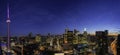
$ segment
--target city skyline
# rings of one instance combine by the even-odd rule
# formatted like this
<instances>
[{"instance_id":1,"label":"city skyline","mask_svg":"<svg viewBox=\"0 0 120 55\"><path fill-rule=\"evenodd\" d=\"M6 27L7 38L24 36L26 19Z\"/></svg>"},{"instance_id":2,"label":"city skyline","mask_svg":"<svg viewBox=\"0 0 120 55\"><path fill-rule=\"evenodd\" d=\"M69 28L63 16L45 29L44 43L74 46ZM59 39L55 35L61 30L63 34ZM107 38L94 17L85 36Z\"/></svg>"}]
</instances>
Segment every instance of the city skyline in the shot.
<instances>
[{"instance_id":1,"label":"city skyline","mask_svg":"<svg viewBox=\"0 0 120 55\"><path fill-rule=\"evenodd\" d=\"M11 0L9 1L10 5L10 19L12 20L11 25L11 34L13 35L28 34L29 32L38 33L46 34L49 33L55 34L64 33L64 29L66 28L66 24L70 29L71 30L76 29L80 31L80 32L83 31L84 28L87 28L87 31L90 33L95 33L95 31L104 30L109 30L109 32L115 32L119 31L118 28L120 27L119 25L120 15L119 17L120 11L120 5L119 3L120 1L114 0L116 1L109 0L111 1L104 0L106 1L100 1L90 0L92 1L86 0L57 0L59 1L53 0L34 0L19 0L15 1ZM1 0L0 3L0 27L0 35L6 35L7 31L7 26L5 20L6 22L7 16L7 10L6 12L7 4L7 0ZM117 31L114 30L118 29L117 30Z\"/></svg>"}]
</instances>

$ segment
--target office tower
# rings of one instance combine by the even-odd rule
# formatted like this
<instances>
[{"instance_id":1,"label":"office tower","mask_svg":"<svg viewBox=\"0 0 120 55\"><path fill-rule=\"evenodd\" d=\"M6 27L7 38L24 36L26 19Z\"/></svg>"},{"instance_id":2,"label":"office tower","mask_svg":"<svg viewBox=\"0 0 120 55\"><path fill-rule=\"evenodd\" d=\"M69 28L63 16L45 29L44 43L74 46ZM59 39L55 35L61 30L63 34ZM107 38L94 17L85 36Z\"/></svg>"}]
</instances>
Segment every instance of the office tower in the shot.
<instances>
[{"instance_id":1,"label":"office tower","mask_svg":"<svg viewBox=\"0 0 120 55\"><path fill-rule=\"evenodd\" d=\"M69 30L69 29L66 25L67 28L65 30L65 34L67 34Z\"/></svg>"},{"instance_id":2,"label":"office tower","mask_svg":"<svg viewBox=\"0 0 120 55\"><path fill-rule=\"evenodd\" d=\"M96 31L97 43L98 47L97 48L97 55L107 55L108 53L108 40L107 42L108 38L107 35L108 37L108 31L106 30L104 31Z\"/></svg>"},{"instance_id":3,"label":"office tower","mask_svg":"<svg viewBox=\"0 0 120 55\"><path fill-rule=\"evenodd\" d=\"M64 42L67 41L67 32L70 30L67 28L66 27L65 32L63 35Z\"/></svg>"},{"instance_id":4,"label":"office tower","mask_svg":"<svg viewBox=\"0 0 120 55\"><path fill-rule=\"evenodd\" d=\"M79 30L78 32L75 28L74 30L74 34L73 39L73 44L78 44L79 40L79 35L78 37L79 32L78 34Z\"/></svg>"},{"instance_id":5,"label":"office tower","mask_svg":"<svg viewBox=\"0 0 120 55\"><path fill-rule=\"evenodd\" d=\"M48 46L53 46L53 38L49 32L46 38L46 41L45 41Z\"/></svg>"},{"instance_id":6,"label":"office tower","mask_svg":"<svg viewBox=\"0 0 120 55\"><path fill-rule=\"evenodd\" d=\"M87 37L87 31L85 27L84 29L83 35L86 39Z\"/></svg>"},{"instance_id":7,"label":"office tower","mask_svg":"<svg viewBox=\"0 0 120 55\"><path fill-rule=\"evenodd\" d=\"M74 37L74 32L69 30L67 27L65 30L65 33L63 34L64 38L64 43L66 40L69 44L73 44L73 37L74 39L73 35Z\"/></svg>"},{"instance_id":8,"label":"office tower","mask_svg":"<svg viewBox=\"0 0 120 55\"><path fill-rule=\"evenodd\" d=\"M74 30L74 35L77 35L79 31L75 29Z\"/></svg>"},{"instance_id":9,"label":"office tower","mask_svg":"<svg viewBox=\"0 0 120 55\"><path fill-rule=\"evenodd\" d=\"M68 31L67 36L67 40L69 44L73 44L73 35L74 35L73 31Z\"/></svg>"},{"instance_id":10,"label":"office tower","mask_svg":"<svg viewBox=\"0 0 120 55\"><path fill-rule=\"evenodd\" d=\"M117 43L117 55L120 55L120 34L118 34Z\"/></svg>"},{"instance_id":11,"label":"office tower","mask_svg":"<svg viewBox=\"0 0 120 55\"><path fill-rule=\"evenodd\" d=\"M86 28L84 28L83 36L82 39L82 43L86 43L87 45L88 41L88 36Z\"/></svg>"},{"instance_id":12,"label":"office tower","mask_svg":"<svg viewBox=\"0 0 120 55\"><path fill-rule=\"evenodd\" d=\"M40 34L37 34L35 38L35 39L37 43L41 43L41 38Z\"/></svg>"}]
</instances>

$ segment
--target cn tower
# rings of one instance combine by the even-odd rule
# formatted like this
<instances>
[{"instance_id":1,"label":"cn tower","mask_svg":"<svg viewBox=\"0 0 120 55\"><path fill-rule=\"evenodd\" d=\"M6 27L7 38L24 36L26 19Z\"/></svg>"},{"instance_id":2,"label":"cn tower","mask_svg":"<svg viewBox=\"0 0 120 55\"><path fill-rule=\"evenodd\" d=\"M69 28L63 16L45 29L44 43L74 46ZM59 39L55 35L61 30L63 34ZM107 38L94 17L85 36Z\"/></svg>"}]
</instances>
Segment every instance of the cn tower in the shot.
<instances>
[{"instance_id":1,"label":"cn tower","mask_svg":"<svg viewBox=\"0 0 120 55\"><path fill-rule=\"evenodd\" d=\"M7 25L7 47L9 49L7 49L9 53L10 49L10 24L11 20L10 22L9 11L9 3L7 6L7 21L6 19Z\"/></svg>"}]
</instances>

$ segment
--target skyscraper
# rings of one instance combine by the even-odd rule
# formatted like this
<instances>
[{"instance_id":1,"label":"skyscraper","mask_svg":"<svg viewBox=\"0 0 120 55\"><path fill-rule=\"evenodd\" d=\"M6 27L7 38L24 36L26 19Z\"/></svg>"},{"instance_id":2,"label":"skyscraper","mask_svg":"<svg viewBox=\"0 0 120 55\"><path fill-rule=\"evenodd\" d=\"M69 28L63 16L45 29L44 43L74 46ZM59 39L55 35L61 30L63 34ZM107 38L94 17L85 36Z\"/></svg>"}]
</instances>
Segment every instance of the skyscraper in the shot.
<instances>
[{"instance_id":1,"label":"skyscraper","mask_svg":"<svg viewBox=\"0 0 120 55\"><path fill-rule=\"evenodd\" d=\"M108 38L107 35L108 37L108 31L106 30L104 31L96 31L96 35L98 42L97 40L98 49L97 47L98 51L97 49L97 55L104 55L108 54L108 40L107 42Z\"/></svg>"},{"instance_id":2,"label":"skyscraper","mask_svg":"<svg viewBox=\"0 0 120 55\"><path fill-rule=\"evenodd\" d=\"M2 48L1 37L0 40L0 55L2 55Z\"/></svg>"},{"instance_id":3,"label":"skyscraper","mask_svg":"<svg viewBox=\"0 0 120 55\"><path fill-rule=\"evenodd\" d=\"M117 45L117 55L120 55L120 34L118 34Z\"/></svg>"},{"instance_id":4,"label":"skyscraper","mask_svg":"<svg viewBox=\"0 0 120 55\"><path fill-rule=\"evenodd\" d=\"M35 38L35 40L37 43L41 43L41 35L39 34L37 34Z\"/></svg>"},{"instance_id":5,"label":"skyscraper","mask_svg":"<svg viewBox=\"0 0 120 55\"><path fill-rule=\"evenodd\" d=\"M81 42L88 43L88 36L86 28L84 28L83 37L82 36L83 41Z\"/></svg>"}]
</instances>

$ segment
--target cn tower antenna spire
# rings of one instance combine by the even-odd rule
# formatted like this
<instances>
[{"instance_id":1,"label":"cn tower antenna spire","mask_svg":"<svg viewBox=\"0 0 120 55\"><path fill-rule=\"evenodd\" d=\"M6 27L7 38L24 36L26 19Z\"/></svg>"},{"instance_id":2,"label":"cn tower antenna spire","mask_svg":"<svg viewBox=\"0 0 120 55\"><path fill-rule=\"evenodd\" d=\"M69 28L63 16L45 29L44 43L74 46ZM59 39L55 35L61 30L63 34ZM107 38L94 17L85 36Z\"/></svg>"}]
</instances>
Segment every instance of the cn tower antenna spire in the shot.
<instances>
[{"instance_id":1,"label":"cn tower antenna spire","mask_svg":"<svg viewBox=\"0 0 120 55\"><path fill-rule=\"evenodd\" d=\"M9 14L9 2L7 5L7 18L10 19Z\"/></svg>"}]
</instances>

